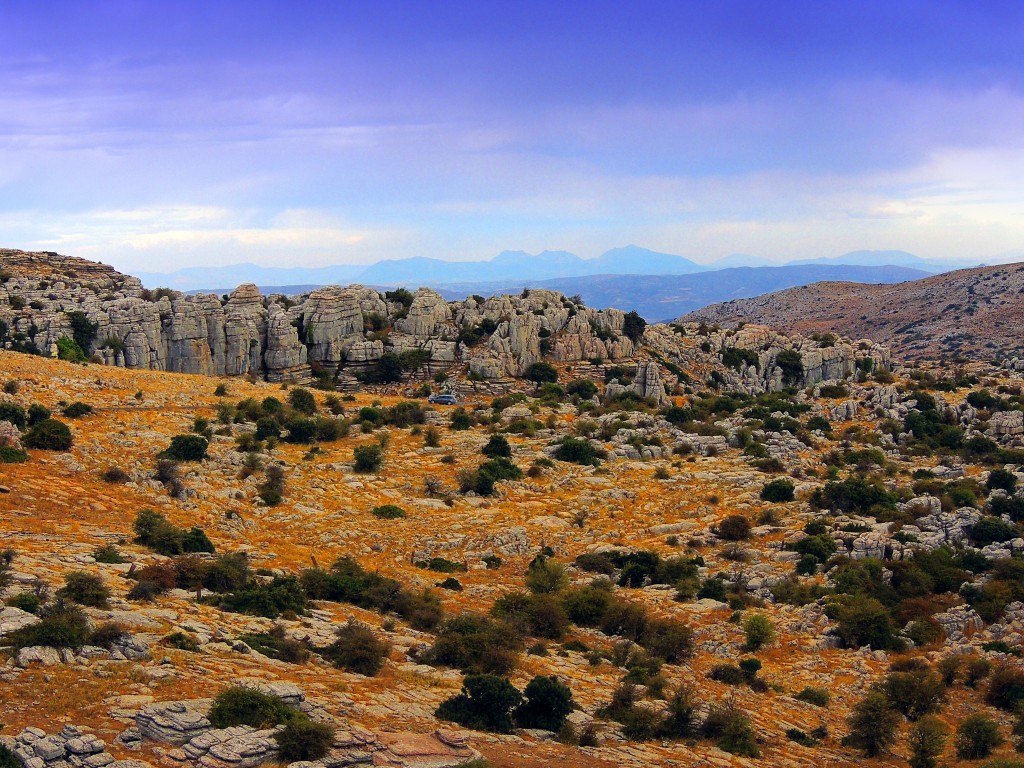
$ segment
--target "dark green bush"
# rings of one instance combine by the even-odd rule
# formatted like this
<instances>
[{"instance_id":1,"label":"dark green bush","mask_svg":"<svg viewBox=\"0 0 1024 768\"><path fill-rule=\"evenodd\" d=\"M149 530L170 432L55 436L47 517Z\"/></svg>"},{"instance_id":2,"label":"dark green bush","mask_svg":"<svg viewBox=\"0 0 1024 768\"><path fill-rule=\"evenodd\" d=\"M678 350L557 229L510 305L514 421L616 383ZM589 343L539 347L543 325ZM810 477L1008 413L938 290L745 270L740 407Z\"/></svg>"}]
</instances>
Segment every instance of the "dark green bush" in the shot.
<instances>
[{"instance_id":1,"label":"dark green bush","mask_svg":"<svg viewBox=\"0 0 1024 768\"><path fill-rule=\"evenodd\" d=\"M994 749L1003 743L1004 739L999 731L998 724L991 718L979 712L968 716L957 728L954 741L957 757L963 760L975 760L989 756Z\"/></svg>"},{"instance_id":2,"label":"dark green bush","mask_svg":"<svg viewBox=\"0 0 1024 768\"><path fill-rule=\"evenodd\" d=\"M524 728L536 728L556 732L561 728L574 706L571 690L554 676L536 676L527 685L523 692L524 700L514 711L513 716L517 726Z\"/></svg>"},{"instance_id":3,"label":"dark green bush","mask_svg":"<svg viewBox=\"0 0 1024 768\"><path fill-rule=\"evenodd\" d=\"M554 457L558 460L582 465L595 464L599 458L597 449L587 440L570 437L566 437L560 443L554 453Z\"/></svg>"},{"instance_id":4,"label":"dark green bush","mask_svg":"<svg viewBox=\"0 0 1024 768\"><path fill-rule=\"evenodd\" d=\"M337 667L347 671L367 676L375 676L381 669L390 652L390 644L378 637L369 626L351 620L337 629L337 638L331 645L321 651L322 655Z\"/></svg>"},{"instance_id":5,"label":"dark green bush","mask_svg":"<svg viewBox=\"0 0 1024 768\"><path fill-rule=\"evenodd\" d=\"M59 600L40 609L39 615L41 620L37 623L14 631L6 635L4 643L16 648L35 646L46 646L60 648L78 648L87 645L91 634L87 617L78 607Z\"/></svg>"},{"instance_id":6,"label":"dark green bush","mask_svg":"<svg viewBox=\"0 0 1024 768\"><path fill-rule=\"evenodd\" d=\"M423 656L425 663L455 667L469 673L506 674L514 667L517 653L523 645L520 636L509 624L486 617L468 613L451 618L440 627L434 644Z\"/></svg>"},{"instance_id":7,"label":"dark green bush","mask_svg":"<svg viewBox=\"0 0 1024 768\"><path fill-rule=\"evenodd\" d=\"M760 493L760 498L765 501L777 503L788 502L794 500L794 491L795 487L791 480L783 478L778 478L766 484L762 489Z\"/></svg>"},{"instance_id":8,"label":"dark green bush","mask_svg":"<svg viewBox=\"0 0 1024 768\"><path fill-rule=\"evenodd\" d=\"M359 446L354 449L354 468L357 473L372 473L378 471L381 467L383 463L383 450L380 445L373 444Z\"/></svg>"},{"instance_id":9,"label":"dark green bush","mask_svg":"<svg viewBox=\"0 0 1024 768\"><path fill-rule=\"evenodd\" d=\"M28 460L28 454L24 451L6 445L0 447L0 463L6 464L17 463L22 463Z\"/></svg>"},{"instance_id":10,"label":"dark green bush","mask_svg":"<svg viewBox=\"0 0 1024 768\"><path fill-rule=\"evenodd\" d=\"M77 418L91 414L93 410L92 406L82 402L76 401L63 408L62 413L65 417L72 418Z\"/></svg>"},{"instance_id":11,"label":"dark green bush","mask_svg":"<svg viewBox=\"0 0 1024 768\"><path fill-rule=\"evenodd\" d=\"M512 712L522 700L522 695L507 679L486 673L485 675L470 675L464 679L461 693L443 702L436 711L436 716L441 719L451 721L471 729L502 733L509 733L512 729Z\"/></svg>"},{"instance_id":12,"label":"dark green bush","mask_svg":"<svg viewBox=\"0 0 1024 768\"><path fill-rule=\"evenodd\" d=\"M278 754L282 762L289 763L304 761L316 761L327 756L333 746L335 736L334 730L329 724L311 721L307 716L290 718L283 729L273 736L278 744Z\"/></svg>"},{"instance_id":13,"label":"dark green bush","mask_svg":"<svg viewBox=\"0 0 1024 768\"><path fill-rule=\"evenodd\" d=\"M286 706L282 700L272 695L262 693L252 688L241 686L234 686L223 690L216 696L207 717L212 725L217 728L225 728L244 725L256 728L267 728L286 723L294 716L295 711Z\"/></svg>"},{"instance_id":14,"label":"dark green bush","mask_svg":"<svg viewBox=\"0 0 1024 768\"><path fill-rule=\"evenodd\" d=\"M159 457L174 461L200 461L206 459L209 442L204 436L196 434L183 434L172 437L170 446L161 453Z\"/></svg>"},{"instance_id":15,"label":"dark green bush","mask_svg":"<svg viewBox=\"0 0 1024 768\"><path fill-rule=\"evenodd\" d=\"M403 508L393 504L388 504L376 507L370 511L375 517L383 519L395 519L404 518L408 515Z\"/></svg>"},{"instance_id":16,"label":"dark green bush","mask_svg":"<svg viewBox=\"0 0 1024 768\"><path fill-rule=\"evenodd\" d=\"M11 423L20 430L24 430L26 426L26 410L19 404L12 401L0 401L0 421L6 421Z\"/></svg>"},{"instance_id":17,"label":"dark green bush","mask_svg":"<svg viewBox=\"0 0 1024 768\"><path fill-rule=\"evenodd\" d=\"M96 575L76 570L65 575L65 586L56 592L58 597L71 600L82 605L99 608L106 607L111 593L103 582L102 578Z\"/></svg>"},{"instance_id":18,"label":"dark green bush","mask_svg":"<svg viewBox=\"0 0 1024 768\"><path fill-rule=\"evenodd\" d=\"M73 441L72 433L67 425L58 420L50 418L38 422L31 427L22 439L23 446L30 448L58 451L67 451L72 447Z\"/></svg>"}]
</instances>

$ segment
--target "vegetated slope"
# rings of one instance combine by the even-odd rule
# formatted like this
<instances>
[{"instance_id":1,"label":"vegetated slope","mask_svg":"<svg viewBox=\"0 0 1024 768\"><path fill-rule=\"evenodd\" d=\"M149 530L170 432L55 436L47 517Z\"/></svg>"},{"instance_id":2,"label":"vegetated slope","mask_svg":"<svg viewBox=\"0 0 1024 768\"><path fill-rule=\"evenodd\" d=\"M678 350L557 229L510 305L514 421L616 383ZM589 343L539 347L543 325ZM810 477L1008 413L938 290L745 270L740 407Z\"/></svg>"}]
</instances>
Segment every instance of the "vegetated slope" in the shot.
<instances>
[{"instance_id":1,"label":"vegetated slope","mask_svg":"<svg viewBox=\"0 0 1024 768\"><path fill-rule=\"evenodd\" d=\"M957 271L920 280L892 285L873 285L837 282L823 282L751 298L717 304L686 315L684 320L723 323L753 322L783 329L802 332L833 332L853 338L867 338L888 344L896 356L907 358L964 357L982 359L1019 357L1024 349L1021 334L1024 323L1024 265L1019 263Z\"/></svg>"}]
</instances>

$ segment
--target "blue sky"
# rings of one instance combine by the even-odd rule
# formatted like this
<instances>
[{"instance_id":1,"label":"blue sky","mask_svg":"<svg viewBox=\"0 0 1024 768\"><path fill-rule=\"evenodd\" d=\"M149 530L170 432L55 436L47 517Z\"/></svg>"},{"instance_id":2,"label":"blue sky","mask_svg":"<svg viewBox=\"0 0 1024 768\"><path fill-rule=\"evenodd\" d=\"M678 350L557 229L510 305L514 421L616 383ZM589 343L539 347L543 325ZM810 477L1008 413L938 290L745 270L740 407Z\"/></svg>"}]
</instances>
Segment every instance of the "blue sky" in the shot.
<instances>
[{"instance_id":1,"label":"blue sky","mask_svg":"<svg viewBox=\"0 0 1024 768\"><path fill-rule=\"evenodd\" d=\"M1004 2L633 2L629 3L349 2L8 2L0 4L0 246L49 249L147 271L242 262L309 266L417 256L456 259L487 258L504 249L566 249L588 257L629 242L706 261L740 251L780 260L834 255L854 249L903 249L934 259L1024 256L1024 4Z\"/></svg>"}]
</instances>

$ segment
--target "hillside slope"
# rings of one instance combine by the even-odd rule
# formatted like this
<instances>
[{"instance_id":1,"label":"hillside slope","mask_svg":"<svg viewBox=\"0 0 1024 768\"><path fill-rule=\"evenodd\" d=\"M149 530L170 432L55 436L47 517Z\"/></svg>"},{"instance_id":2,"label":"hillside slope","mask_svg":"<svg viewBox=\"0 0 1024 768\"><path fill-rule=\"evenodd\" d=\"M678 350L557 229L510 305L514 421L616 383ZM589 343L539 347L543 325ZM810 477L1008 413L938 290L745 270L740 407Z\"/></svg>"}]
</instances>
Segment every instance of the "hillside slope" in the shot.
<instances>
[{"instance_id":1,"label":"hillside slope","mask_svg":"<svg viewBox=\"0 0 1024 768\"><path fill-rule=\"evenodd\" d=\"M855 283L823 282L746 299L712 305L684 316L683 320L712 322L730 325L740 322L755 322L790 331L809 332L832 332L853 338L867 338L890 345L895 356L909 358L960 357L983 359L1020 357L1024 351L1021 331L1024 326L1024 263L956 271L920 280L889 285L871 285Z\"/></svg>"}]
</instances>

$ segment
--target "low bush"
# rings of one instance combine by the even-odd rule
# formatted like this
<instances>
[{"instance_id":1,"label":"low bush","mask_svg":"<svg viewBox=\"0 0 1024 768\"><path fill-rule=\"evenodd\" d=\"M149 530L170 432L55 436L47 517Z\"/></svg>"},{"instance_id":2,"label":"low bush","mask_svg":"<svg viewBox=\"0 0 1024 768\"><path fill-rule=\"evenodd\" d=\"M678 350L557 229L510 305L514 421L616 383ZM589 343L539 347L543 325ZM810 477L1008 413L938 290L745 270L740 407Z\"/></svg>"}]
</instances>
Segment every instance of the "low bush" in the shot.
<instances>
[{"instance_id":1,"label":"low bush","mask_svg":"<svg viewBox=\"0 0 1024 768\"><path fill-rule=\"evenodd\" d=\"M830 700L830 692L826 689L806 686L794 697L798 700L820 707L828 707Z\"/></svg>"},{"instance_id":2,"label":"low bush","mask_svg":"<svg viewBox=\"0 0 1024 768\"><path fill-rule=\"evenodd\" d=\"M954 740L957 757L963 760L974 760L986 757L1004 741L997 724L993 719L983 714L977 713L968 716L957 728Z\"/></svg>"},{"instance_id":3,"label":"low bush","mask_svg":"<svg viewBox=\"0 0 1024 768\"><path fill-rule=\"evenodd\" d=\"M522 694L505 678L488 674L482 675L470 675L464 679L461 693L442 702L435 713L437 717L472 729L500 733L510 733L513 725L512 712L522 700Z\"/></svg>"},{"instance_id":4,"label":"low bush","mask_svg":"<svg viewBox=\"0 0 1024 768\"><path fill-rule=\"evenodd\" d=\"M225 728L239 726L250 726L256 728L267 728L286 723L294 716L295 710L290 709L281 699L245 686L234 686L223 690L215 698L213 704L206 717L215 728Z\"/></svg>"},{"instance_id":5,"label":"low bush","mask_svg":"<svg viewBox=\"0 0 1024 768\"><path fill-rule=\"evenodd\" d=\"M783 478L778 478L771 481L764 486L760 493L760 498L765 501L779 503L793 501L795 487L791 480Z\"/></svg>"},{"instance_id":6,"label":"low bush","mask_svg":"<svg viewBox=\"0 0 1024 768\"><path fill-rule=\"evenodd\" d=\"M306 717L292 717L282 730L273 735L278 745L278 755L282 762L289 763L304 761L316 761L327 756L333 746L335 736L333 727L325 723L315 722Z\"/></svg>"},{"instance_id":7,"label":"low bush","mask_svg":"<svg viewBox=\"0 0 1024 768\"><path fill-rule=\"evenodd\" d=\"M379 638L369 626L351 620L337 629L337 638L331 645L319 652L337 667L353 673L374 677L381 669L390 652L390 644Z\"/></svg>"},{"instance_id":8,"label":"low bush","mask_svg":"<svg viewBox=\"0 0 1024 768\"><path fill-rule=\"evenodd\" d=\"M159 454L160 458L176 461L200 461L206 459L209 442L203 435L194 434L184 434L173 436L169 447Z\"/></svg>"},{"instance_id":9,"label":"low bush","mask_svg":"<svg viewBox=\"0 0 1024 768\"><path fill-rule=\"evenodd\" d=\"M403 508L393 504L387 504L372 508L371 513L376 517L382 519L397 519L404 518L408 515Z\"/></svg>"},{"instance_id":10,"label":"low bush","mask_svg":"<svg viewBox=\"0 0 1024 768\"><path fill-rule=\"evenodd\" d=\"M92 413L94 409L89 405L80 401L76 401L68 405L61 410L63 416L70 418L78 418Z\"/></svg>"},{"instance_id":11,"label":"low bush","mask_svg":"<svg viewBox=\"0 0 1024 768\"><path fill-rule=\"evenodd\" d=\"M354 450L354 468L356 472L366 474L376 472L380 469L383 464L383 448L379 445L373 444L369 445L358 446Z\"/></svg>"},{"instance_id":12,"label":"low bush","mask_svg":"<svg viewBox=\"0 0 1024 768\"><path fill-rule=\"evenodd\" d=\"M72 434L68 426L59 420L49 418L34 424L22 438L22 442L25 447L30 448L57 451L69 451L73 444Z\"/></svg>"},{"instance_id":13,"label":"low bush","mask_svg":"<svg viewBox=\"0 0 1024 768\"><path fill-rule=\"evenodd\" d=\"M57 597L71 600L77 603L91 607L102 608L106 607L111 593L103 582L102 578L96 575L80 571L75 571L65 575L65 586L56 592Z\"/></svg>"},{"instance_id":14,"label":"low bush","mask_svg":"<svg viewBox=\"0 0 1024 768\"><path fill-rule=\"evenodd\" d=\"M39 611L40 621L7 634L4 642L16 649L33 646L46 646L60 648L78 648L88 644L91 635L88 619L81 609L62 600L57 600Z\"/></svg>"}]
</instances>

